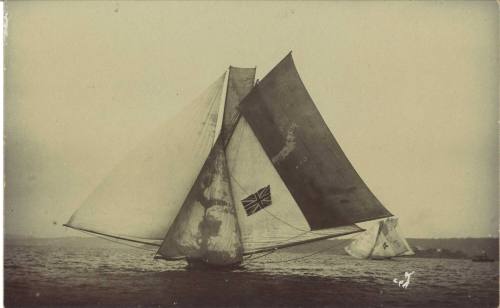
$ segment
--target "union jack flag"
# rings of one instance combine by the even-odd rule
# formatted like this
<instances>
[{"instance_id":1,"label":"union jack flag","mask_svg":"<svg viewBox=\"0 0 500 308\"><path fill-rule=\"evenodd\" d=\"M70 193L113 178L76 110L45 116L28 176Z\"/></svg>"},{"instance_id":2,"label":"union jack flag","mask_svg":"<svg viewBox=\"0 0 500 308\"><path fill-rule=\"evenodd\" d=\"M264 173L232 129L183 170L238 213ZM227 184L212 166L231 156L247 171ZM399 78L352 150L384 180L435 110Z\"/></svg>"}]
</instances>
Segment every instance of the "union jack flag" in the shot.
<instances>
[{"instance_id":1,"label":"union jack flag","mask_svg":"<svg viewBox=\"0 0 500 308\"><path fill-rule=\"evenodd\" d=\"M248 216L249 216L268 206L272 204L271 198L270 185L260 189L255 193L242 200L241 201L243 205Z\"/></svg>"}]
</instances>

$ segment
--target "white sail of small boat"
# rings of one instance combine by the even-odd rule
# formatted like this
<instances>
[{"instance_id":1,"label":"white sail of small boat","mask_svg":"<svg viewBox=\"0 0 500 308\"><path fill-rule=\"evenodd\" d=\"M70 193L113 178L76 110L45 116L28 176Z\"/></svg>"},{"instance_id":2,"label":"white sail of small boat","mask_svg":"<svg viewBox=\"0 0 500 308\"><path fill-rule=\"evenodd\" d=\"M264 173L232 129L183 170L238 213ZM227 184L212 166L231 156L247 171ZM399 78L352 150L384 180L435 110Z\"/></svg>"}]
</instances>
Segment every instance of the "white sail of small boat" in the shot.
<instances>
[{"instance_id":1,"label":"white sail of small boat","mask_svg":"<svg viewBox=\"0 0 500 308\"><path fill-rule=\"evenodd\" d=\"M216 266L231 266L240 264L244 256L364 231L354 223L393 216L374 196L351 165L314 104L299 76L290 53L258 83L254 84L255 68L230 68L226 81L223 75L197 100L180 115L160 129L127 157L96 189L65 226L107 237L159 247L155 258L169 260L184 259L191 263L199 262ZM219 101L225 102L221 109Z\"/></svg>"},{"instance_id":2,"label":"white sail of small boat","mask_svg":"<svg viewBox=\"0 0 500 308\"><path fill-rule=\"evenodd\" d=\"M414 255L413 251L407 242L399 233L397 229L398 224L398 220L395 216L379 221L366 231L358 236L351 244L345 247L345 251L350 255L356 258L363 259L387 259L392 257L401 256Z\"/></svg>"}]
</instances>

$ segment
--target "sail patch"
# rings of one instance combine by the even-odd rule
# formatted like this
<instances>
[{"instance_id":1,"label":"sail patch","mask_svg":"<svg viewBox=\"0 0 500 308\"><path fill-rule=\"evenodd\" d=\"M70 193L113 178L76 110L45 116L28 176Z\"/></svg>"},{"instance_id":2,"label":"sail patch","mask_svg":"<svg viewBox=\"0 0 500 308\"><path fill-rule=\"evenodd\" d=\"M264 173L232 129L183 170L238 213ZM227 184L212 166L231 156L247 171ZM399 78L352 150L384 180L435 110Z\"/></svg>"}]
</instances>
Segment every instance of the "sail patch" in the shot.
<instances>
[{"instance_id":1,"label":"sail patch","mask_svg":"<svg viewBox=\"0 0 500 308\"><path fill-rule=\"evenodd\" d=\"M242 200L241 201L243 205L248 216L252 215L268 206L272 204L270 187L269 185L260 189L255 193Z\"/></svg>"},{"instance_id":2,"label":"sail patch","mask_svg":"<svg viewBox=\"0 0 500 308\"><path fill-rule=\"evenodd\" d=\"M174 222L168 231L158 253L165 257L177 257L182 256L192 259L201 259L205 262L212 264L224 265L242 262L242 248L240 232L236 216L236 212L232 196L224 149L222 143L223 139L219 137L183 205Z\"/></svg>"},{"instance_id":3,"label":"sail patch","mask_svg":"<svg viewBox=\"0 0 500 308\"><path fill-rule=\"evenodd\" d=\"M274 164L278 163L283 160L294 150L296 146L296 142L295 131L297 127L297 124L293 123L289 127L285 141L285 145L283 147L271 160Z\"/></svg>"}]
</instances>

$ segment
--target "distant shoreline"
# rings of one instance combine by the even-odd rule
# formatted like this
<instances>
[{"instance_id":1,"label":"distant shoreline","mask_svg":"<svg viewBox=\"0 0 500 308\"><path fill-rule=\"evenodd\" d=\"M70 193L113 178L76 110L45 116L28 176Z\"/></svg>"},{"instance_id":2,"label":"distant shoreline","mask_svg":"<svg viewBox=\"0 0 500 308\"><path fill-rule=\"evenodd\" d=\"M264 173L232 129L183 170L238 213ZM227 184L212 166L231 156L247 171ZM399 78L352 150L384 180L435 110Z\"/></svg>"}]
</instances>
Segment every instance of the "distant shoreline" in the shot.
<instances>
[{"instance_id":1,"label":"distant shoreline","mask_svg":"<svg viewBox=\"0 0 500 308\"><path fill-rule=\"evenodd\" d=\"M415 256L407 256L413 258L435 258L458 259L470 259L475 256L484 252L492 259L499 260L499 238L442 238L438 239L414 238L407 238L408 242L415 252ZM79 237L77 236L50 238L23 237L6 235L4 242L4 246L21 245L64 247L112 248L134 249L129 247L125 246L99 238L91 237ZM345 255L344 247L347 246L352 239L332 239L330 240L324 240L288 248L284 251L295 253L308 253L318 251L324 251L325 254Z\"/></svg>"},{"instance_id":2,"label":"distant shoreline","mask_svg":"<svg viewBox=\"0 0 500 308\"><path fill-rule=\"evenodd\" d=\"M8 234L4 234L4 240L23 239L51 240L64 239L72 238L79 239L95 238L95 237L87 235L78 236L74 235L68 236L43 237L32 236L30 235L11 234L6 233ZM486 239L490 240L495 240L499 241L500 237L488 237L485 236L481 237L443 237L433 238L435 237L429 238L414 238L410 237L406 240L470 240L468 239L477 240L482 240ZM337 238L336 237L328 240L347 240L349 239Z\"/></svg>"}]
</instances>

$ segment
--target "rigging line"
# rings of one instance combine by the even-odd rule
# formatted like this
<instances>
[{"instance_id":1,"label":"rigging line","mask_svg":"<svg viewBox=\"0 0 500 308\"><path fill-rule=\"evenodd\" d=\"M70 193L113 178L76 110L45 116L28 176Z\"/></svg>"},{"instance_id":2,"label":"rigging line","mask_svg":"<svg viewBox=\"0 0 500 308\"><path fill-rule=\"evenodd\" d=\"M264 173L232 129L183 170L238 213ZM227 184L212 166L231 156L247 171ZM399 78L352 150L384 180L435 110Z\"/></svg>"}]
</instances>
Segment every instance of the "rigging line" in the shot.
<instances>
[{"instance_id":1,"label":"rigging line","mask_svg":"<svg viewBox=\"0 0 500 308\"><path fill-rule=\"evenodd\" d=\"M156 249L153 250L140 247L129 244L127 244L118 240L114 240L110 238L103 236L90 232L82 230L77 230L79 231L86 234L90 235L94 237L102 239L115 243L130 247L138 249L145 250L150 252L154 252Z\"/></svg>"},{"instance_id":2,"label":"rigging line","mask_svg":"<svg viewBox=\"0 0 500 308\"><path fill-rule=\"evenodd\" d=\"M255 257L250 257L243 261L243 264L247 264L252 263L247 261L249 261L259 259L269 255L276 252L279 249L277 248L273 250L272 250L269 252L263 252L263 254ZM251 256L253 256L252 254Z\"/></svg>"},{"instance_id":3,"label":"rigging line","mask_svg":"<svg viewBox=\"0 0 500 308\"><path fill-rule=\"evenodd\" d=\"M71 226L67 224L63 224L63 226L74 229L75 230L81 231L85 231L90 233L104 236L121 240L128 241L136 243L154 246L158 246L157 247L161 246L161 245L143 241L137 240L130 238L123 237L109 234L105 234L100 232L89 230L83 228L79 228Z\"/></svg>"},{"instance_id":4,"label":"rigging line","mask_svg":"<svg viewBox=\"0 0 500 308\"><path fill-rule=\"evenodd\" d=\"M338 246L341 246L339 245L344 243L340 242L335 245L333 245L315 252L308 255L302 256L300 257L283 260L275 261L267 261L266 264L273 263L283 263L308 258L321 253L328 250L332 249ZM277 250L275 250L271 252L275 252ZM265 254L264 256L266 256Z\"/></svg>"},{"instance_id":5,"label":"rigging line","mask_svg":"<svg viewBox=\"0 0 500 308\"><path fill-rule=\"evenodd\" d=\"M250 257L248 259L244 260L244 264L248 264L248 260L249 261L265 257L266 256L276 252L277 251L285 248L275 247L275 248L269 251L267 251L259 252L265 254L254 257ZM298 235L290 238L279 243L277 245L282 244L293 239L294 238L299 237L309 232L305 232L303 233ZM330 249L337 246L338 245L336 245L329 248ZM256 254L260 254L257 252L253 254ZM254 255L252 254L250 256ZM343 243L338 243L341 244ZM324 250L320 251L321 252Z\"/></svg>"}]
</instances>

